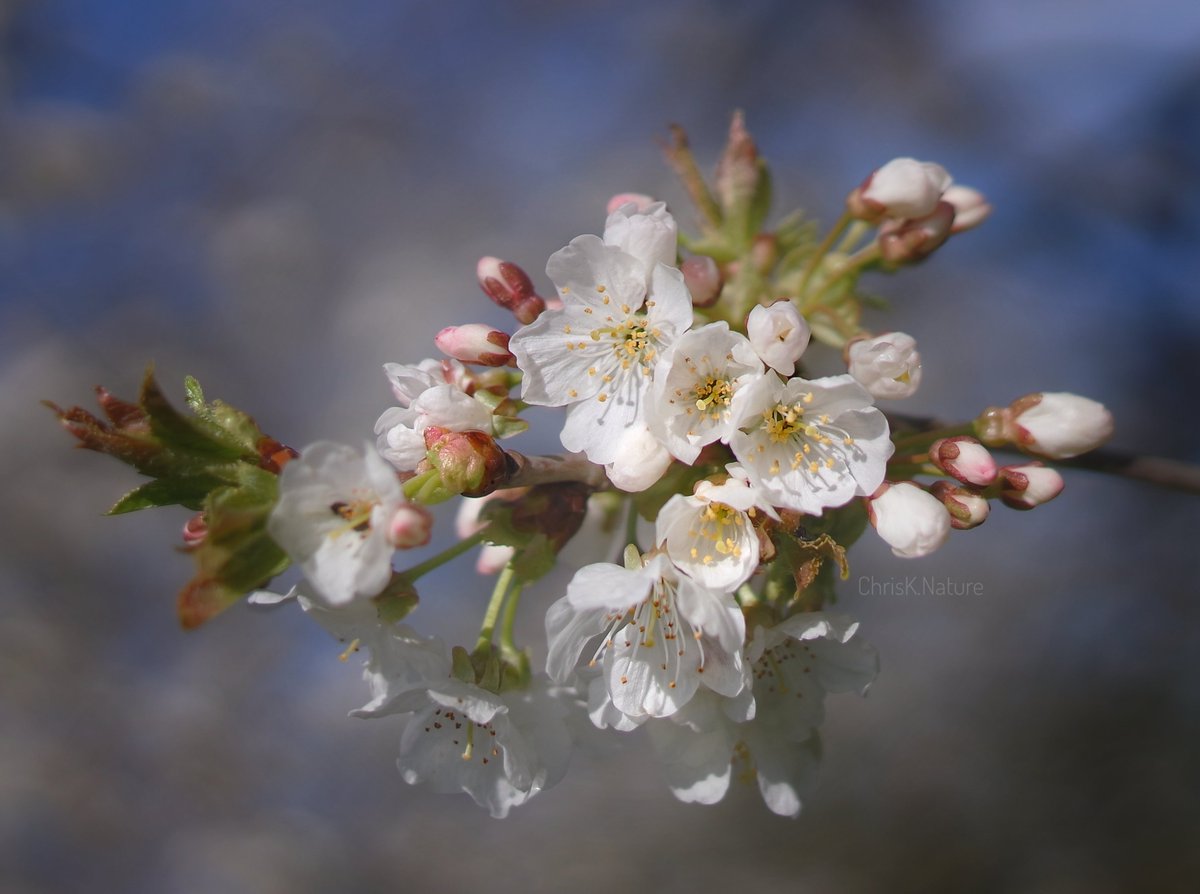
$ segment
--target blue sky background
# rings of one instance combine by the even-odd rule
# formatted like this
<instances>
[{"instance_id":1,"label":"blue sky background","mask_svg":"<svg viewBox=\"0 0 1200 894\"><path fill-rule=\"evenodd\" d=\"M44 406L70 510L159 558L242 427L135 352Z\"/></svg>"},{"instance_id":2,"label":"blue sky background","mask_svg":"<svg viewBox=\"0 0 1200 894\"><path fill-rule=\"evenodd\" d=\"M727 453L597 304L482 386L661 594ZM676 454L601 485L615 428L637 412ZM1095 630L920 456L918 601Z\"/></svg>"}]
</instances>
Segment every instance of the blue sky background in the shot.
<instances>
[{"instance_id":1,"label":"blue sky background","mask_svg":"<svg viewBox=\"0 0 1200 894\"><path fill-rule=\"evenodd\" d=\"M586 891L625 885L673 892L747 883L809 890L1184 891L1198 872L1200 676L1196 499L1074 474L1061 500L1032 514L1003 513L916 565L864 537L842 604L883 652L884 671L869 697L830 700L822 791L795 824L769 817L747 788L711 810L676 805L662 785L645 742L578 758L568 780L499 824L458 800L407 788L393 770L397 728L344 719L359 695L357 674L298 612L237 609L195 635L175 630L172 595L189 573L171 512L103 520L98 515L135 480L100 457L72 451L37 400L85 404L96 382L131 393L149 359L169 386L189 373L289 443L364 439L389 398L379 364L429 355L431 335L452 322L508 323L475 289L474 262L483 253L512 258L540 277L546 256L577 234L599 230L607 196L630 189L666 197L686 227L693 218L654 146L670 121L686 125L703 166L712 167L732 109L741 108L775 174L778 215L801 205L828 222L851 186L896 154L937 160L994 200L994 218L909 274L867 283L893 305L871 323L913 332L925 358L925 384L906 410L964 416L1038 388L1086 392L1115 410L1118 447L1200 461L1195 395L1200 334L1200 11L1187 2L743 2L78 2L6 2L0 11L0 476L7 499L0 578L0 889L17 892L93 888L134 892L448 890ZM468 570L434 578L416 623L455 642L470 638L486 595ZM981 599L860 597L856 576L931 575L984 582ZM536 636L554 581L532 602L526 634Z\"/></svg>"}]
</instances>

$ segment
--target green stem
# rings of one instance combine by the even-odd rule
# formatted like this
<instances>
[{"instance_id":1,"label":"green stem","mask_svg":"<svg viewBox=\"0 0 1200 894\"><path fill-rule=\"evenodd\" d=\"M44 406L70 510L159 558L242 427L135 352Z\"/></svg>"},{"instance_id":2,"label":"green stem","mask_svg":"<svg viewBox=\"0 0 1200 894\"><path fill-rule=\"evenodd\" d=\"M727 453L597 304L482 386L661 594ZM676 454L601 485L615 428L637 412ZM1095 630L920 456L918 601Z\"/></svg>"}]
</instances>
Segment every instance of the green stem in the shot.
<instances>
[{"instance_id":1,"label":"green stem","mask_svg":"<svg viewBox=\"0 0 1200 894\"><path fill-rule=\"evenodd\" d=\"M425 574L447 563L482 542L487 534L487 527L460 541L438 554L402 572L400 576L410 582L414 582Z\"/></svg>"},{"instance_id":2,"label":"green stem","mask_svg":"<svg viewBox=\"0 0 1200 894\"><path fill-rule=\"evenodd\" d=\"M524 587L524 582L519 581L514 587L505 605L501 628L501 645L503 650L514 655L519 653L514 641L514 629L517 610Z\"/></svg>"},{"instance_id":3,"label":"green stem","mask_svg":"<svg viewBox=\"0 0 1200 894\"><path fill-rule=\"evenodd\" d=\"M848 230L835 250L839 254L847 253L853 245L855 245L870 228L868 224L861 220L855 220Z\"/></svg>"},{"instance_id":4,"label":"green stem","mask_svg":"<svg viewBox=\"0 0 1200 894\"><path fill-rule=\"evenodd\" d=\"M914 451L923 446L927 447L942 438L964 435L975 435L974 423L969 422L903 435L894 439L895 449L897 454Z\"/></svg>"},{"instance_id":5,"label":"green stem","mask_svg":"<svg viewBox=\"0 0 1200 894\"><path fill-rule=\"evenodd\" d=\"M512 584L515 573L513 563L510 561L499 575L490 600L487 607L475 650L479 650L490 645L505 597Z\"/></svg>"},{"instance_id":6,"label":"green stem","mask_svg":"<svg viewBox=\"0 0 1200 894\"><path fill-rule=\"evenodd\" d=\"M637 548L639 553L642 551L637 539L637 530L639 514L636 503L631 497L629 503L629 508L626 520L626 545L632 544Z\"/></svg>"},{"instance_id":7,"label":"green stem","mask_svg":"<svg viewBox=\"0 0 1200 894\"><path fill-rule=\"evenodd\" d=\"M848 211L843 213L811 255L804 268L798 290L799 297L803 298L810 280L824 257L853 220Z\"/></svg>"}]
</instances>

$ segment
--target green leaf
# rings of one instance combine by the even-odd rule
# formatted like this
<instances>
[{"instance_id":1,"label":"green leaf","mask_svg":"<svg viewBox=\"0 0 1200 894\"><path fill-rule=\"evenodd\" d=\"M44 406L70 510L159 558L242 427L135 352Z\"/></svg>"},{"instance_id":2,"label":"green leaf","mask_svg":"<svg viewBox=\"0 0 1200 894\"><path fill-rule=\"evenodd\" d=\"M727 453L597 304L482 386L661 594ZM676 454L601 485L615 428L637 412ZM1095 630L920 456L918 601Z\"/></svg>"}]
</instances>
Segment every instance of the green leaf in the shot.
<instances>
[{"instance_id":1,"label":"green leaf","mask_svg":"<svg viewBox=\"0 0 1200 894\"><path fill-rule=\"evenodd\" d=\"M172 505L180 505L193 510L199 510L210 491L224 483L220 478L211 475L202 474L193 476L155 479L136 488L125 495L106 513L110 515L117 515L148 508Z\"/></svg>"}]
</instances>

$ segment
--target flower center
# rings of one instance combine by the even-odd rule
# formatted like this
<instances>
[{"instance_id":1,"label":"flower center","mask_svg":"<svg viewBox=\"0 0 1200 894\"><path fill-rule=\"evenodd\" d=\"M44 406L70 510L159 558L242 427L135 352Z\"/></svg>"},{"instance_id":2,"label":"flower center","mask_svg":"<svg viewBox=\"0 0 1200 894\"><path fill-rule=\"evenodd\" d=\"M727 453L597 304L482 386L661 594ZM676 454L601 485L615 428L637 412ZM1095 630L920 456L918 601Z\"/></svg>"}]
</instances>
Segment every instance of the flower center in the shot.
<instances>
[{"instance_id":1,"label":"flower center","mask_svg":"<svg viewBox=\"0 0 1200 894\"><path fill-rule=\"evenodd\" d=\"M708 374L693 390L696 409L706 413L716 404L716 408L712 410L712 419L718 419L720 415L720 408L729 407L733 394L733 388L727 380Z\"/></svg>"},{"instance_id":2,"label":"flower center","mask_svg":"<svg viewBox=\"0 0 1200 894\"><path fill-rule=\"evenodd\" d=\"M746 525L746 516L741 512L723 503L709 502L701 512L699 529L688 531L694 544L689 551L691 558L708 566L718 560L711 550L715 550L718 556L740 559L744 550L740 540L742 533L741 529Z\"/></svg>"},{"instance_id":3,"label":"flower center","mask_svg":"<svg viewBox=\"0 0 1200 894\"><path fill-rule=\"evenodd\" d=\"M345 524L333 530L329 536L337 537L348 531L363 534L367 533L371 527L370 518L374 507L379 504L378 499L358 497L350 501L343 501L339 500L331 503L329 508L332 514L343 520Z\"/></svg>"},{"instance_id":4,"label":"flower center","mask_svg":"<svg viewBox=\"0 0 1200 894\"><path fill-rule=\"evenodd\" d=\"M609 340L616 359L620 362L622 369L629 370L633 363L639 363L648 370L652 365L657 351L654 343L660 333L648 327L646 317L639 314L631 314L621 323L605 327L599 327L591 331L591 337L594 341Z\"/></svg>"}]
</instances>

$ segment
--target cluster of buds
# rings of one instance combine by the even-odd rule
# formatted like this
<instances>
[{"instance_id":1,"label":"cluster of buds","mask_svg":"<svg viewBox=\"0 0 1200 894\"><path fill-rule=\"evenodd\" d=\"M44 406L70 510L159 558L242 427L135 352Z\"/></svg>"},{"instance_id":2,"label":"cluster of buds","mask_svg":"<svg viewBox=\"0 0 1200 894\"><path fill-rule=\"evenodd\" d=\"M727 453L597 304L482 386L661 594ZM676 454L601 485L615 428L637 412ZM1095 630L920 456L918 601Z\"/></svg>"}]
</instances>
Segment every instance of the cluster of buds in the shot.
<instances>
[{"instance_id":1,"label":"cluster of buds","mask_svg":"<svg viewBox=\"0 0 1200 894\"><path fill-rule=\"evenodd\" d=\"M684 241L666 204L639 193L616 194L608 204L602 234L582 234L548 258L553 297L539 297L532 278L515 263L485 256L475 270L482 291L521 325L511 333L475 322L441 329L433 342L445 357L383 366L392 397L365 449L319 441L297 453L261 433L249 418L188 388L193 417L174 413L149 377L136 405L99 392L104 421L78 408L54 411L84 446L113 454L156 479L118 504L117 511L178 502L195 513L182 536L199 569L180 602L189 627L249 592L257 603L294 601L345 644L342 659L362 648L370 697L357 717L407 716L398 762L405 781L466 793L498 817L557 782L580 730L627 732L645 726L672 791L685 802L713 803L725 795L735 762L748 762L770 811L794 817L808 795L821 751L818 729L828 694L865 691L878 673L878 656L849 617L828 611L853 544L868 523L897 556L917 560L987 520L992 501L1027 510L1058 496L1063 477L1042 460L1000 466L993 451L1013 450L1053 463L1095 448L1112 433L1112 418L1101 404L1074 395L1042 392L984 412L972 425L897 425L875 402L902 400L918 391L924 372L915 338L904 332L869 333L862 325L858 278L924 259L950 237L979 224L991 210L979 192L954 184L941 165L904 158L884 164L849 194L844 216L818 242L798 215L766 231L771 186L765 163L738 114L711 186L701 174L678 127L666 154L699 208L702 233ZM423 575L478 547L477 572L496 577L474 648L446 645L407 626ZM545 615L543 650L518 645L516 620L523 591L564 562L575 572ZM561 454L527 457L500 444L526 430L529 406L561 408ZM457 543L426 556L434 525L428 505L458 498ZM841 373L810 378L804 366L819 344L841 352ZM305 578L287 597L260 589L291 562Z\"/></svg>"}]
</instances>

